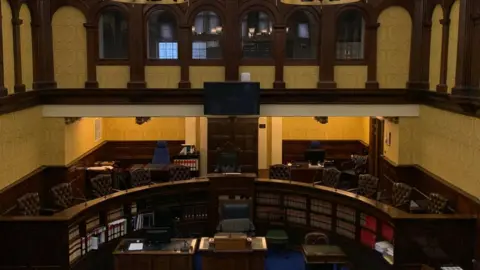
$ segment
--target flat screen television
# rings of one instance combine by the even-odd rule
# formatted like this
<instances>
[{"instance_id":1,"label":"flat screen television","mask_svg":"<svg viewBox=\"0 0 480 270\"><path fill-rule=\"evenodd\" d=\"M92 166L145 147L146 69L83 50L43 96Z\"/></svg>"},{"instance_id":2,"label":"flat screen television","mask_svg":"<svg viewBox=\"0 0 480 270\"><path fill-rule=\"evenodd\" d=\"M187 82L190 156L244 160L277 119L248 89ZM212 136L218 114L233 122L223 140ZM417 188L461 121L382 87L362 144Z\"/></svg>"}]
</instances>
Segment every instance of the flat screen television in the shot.
<instances>
[{"instance_id":1,"label":"flat screen television","mask_svg":"<svg viewBox=\"0 0 480 270\"><path fill-rule=\"evenodd\" d=\"M204 84L204 114L208 116L258 116L260 113L260 84L257 82L209 82Z\"/></svg>"}]
</instances>

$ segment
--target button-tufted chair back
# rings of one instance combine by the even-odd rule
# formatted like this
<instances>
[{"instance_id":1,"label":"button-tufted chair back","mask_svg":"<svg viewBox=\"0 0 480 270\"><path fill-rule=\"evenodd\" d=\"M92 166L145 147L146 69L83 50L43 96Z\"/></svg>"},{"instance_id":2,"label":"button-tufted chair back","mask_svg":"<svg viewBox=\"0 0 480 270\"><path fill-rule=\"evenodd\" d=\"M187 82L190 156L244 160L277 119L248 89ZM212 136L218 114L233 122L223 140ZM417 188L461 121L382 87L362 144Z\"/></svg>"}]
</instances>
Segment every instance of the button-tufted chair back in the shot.
<instances>
[{"instance_id":1,"label":"button-tufted chair back","mask_svg":"<svg viewBox=\"0 0 480 270\"><path fill-rule=\"evenodd\" d=\"M354 165L354 170L356 174L360 174L364 172L366 168L366 165L368 161L368 155L352 155L352 157L351 158Z\"/></svg>"},{"instance_id":2,"label":"button-tufted chair back","mask_svg":"<svg viewBox=\"0 0 480 270\"><path fill-rule=\"evenodd\" d=\"M271 165L269 169L269 178L272 179L287 180L291 180L291 171L289 166L282 164L278 164L274 165Z\"/></svg>"},{"instance_id":3,"label":"button-tufted chair back","mask_svg":"<svg viewBox=\"0 0 480 270\"><path fill-rule=\"evenodd\" d=\"M100 174L90 179L92 185L93 193L96 197L100 197L105 196L112 193L113 189L112 184L112 178L110 174Z\"/></svg>"},{"instance_id":4,"label":"button-tufted chair back","mask_svg":"<svg viewBox=\"0 0 480 270\"><path fill-rule=\"evenodd\" d=\"M27 193L17 199L17 203L20 211L23 215L28 216L35 216L40 214L40 208L41 210L40 202L40 198L38 193Z\"/></svg>"},{"instance_id":5,"label":"button-tufted chair back","mask_svg":"<svg viewBox=\"0 0 480 270\"><path fill-rule=\"evenodd\" d=\"M152 182L151 178L151 174L150 170L147 169L142 167L138 167L136 168L135 168L130 171L131 183L132 187L137 187L150 184Z\"/></svg>"},{"instance_id":6,"label":"button-tufted chair back","mask_svg":"<svg viewBox=\"0 0 480 270\"><path fill-rule=\"evenodd\" d=\"M376 177L372 175L368 174L361 174L360 176L359 174L358 187L358 194L369 198L373 197L376 193L377 192L379 179Z\"/></svg>"},{"instance_id":7,"label":"button-tufted chair back","mask_svg":"<svg viewBox=\"0 0 480 270\"><path fill-rule=\"evenodd\" d=\"M412 191L412 187L404 183L394 183L392 189L392 205L396 207L403 205L409 202L410 200L410 196Z\"/></svg>"},{"instance_id":8,"label":"button-tufted chair back","mask_svg":"<svg viewBox=\"0 0 480 270\"><path fill-rule=\"evenodd\" d=\"M174 165L169 168L169 173L170 177L169 180L172 181L178 181L191 179L190 168L182 165Z\"/></svg>"},{"instance_id":9,"label":"button-tufted chair back","mask_svg":"<svg viewBox=\"0 0 480 270\"><path fill-rule=\"evenodd\" d=\"M337 168L333 167L328 167L330 168L325 168L323 169L322 182L323 185L331 187L336 187L338 184L340 179L341 173Z\"/></svg>"},{"instance_id":10,"label":"button-tufted chair back","mask_svg":"<svg viewBox=\"0 0 480 270\"><path fill-rule=\"evenodd\" d=\"M64 209L68 208L74 204L74 199L72 187L71 183L61 183L51 188L51 192L53 196L55 205Z\"/></svg>"},{"instance_id":11,"label":"button-tufted chair back","mask_svg":"<svg viewBox=\"0 0 480 270\"><path fill-rule=\"evenodd\" d=\"M448 203L448 199L441 195L437 193L433 193L429 194L429 199L427 207L427 211L430 213L436 214L440 214L444 212L446 208Z\"/></svg>"},{"instance_id":12,"label":"button-tufted chair back","mask_svg":"<svg viewBox=\"0 0 480 270\"><path fill-rule=\"evenodd\" d=\"M329 243L329 239L327 235L323 233L317 232L311 232L305 235L304 244L309 245L328 245Z\"/></svg>"}]
</instances>

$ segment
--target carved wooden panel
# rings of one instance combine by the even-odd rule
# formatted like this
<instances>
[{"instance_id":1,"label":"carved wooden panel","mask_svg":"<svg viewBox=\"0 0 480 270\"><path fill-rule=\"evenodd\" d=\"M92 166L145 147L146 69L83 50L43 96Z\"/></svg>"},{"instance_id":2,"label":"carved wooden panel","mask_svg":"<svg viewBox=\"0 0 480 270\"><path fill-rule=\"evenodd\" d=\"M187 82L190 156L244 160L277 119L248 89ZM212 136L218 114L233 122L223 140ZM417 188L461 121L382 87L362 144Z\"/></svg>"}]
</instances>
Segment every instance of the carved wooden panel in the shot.
<instances>
[{"instance_id":1,"label":"carved wooden panel","mask_svg":"<svg viewBox=\"0 0 480 270\"><path fill-rule=\"evenodd\" d=\"M208 120L208 172L213 172L217 161L217 150L223 148L228 141L236 148L240 149L239 158L239 165L243 166L247 166L256 173L258 166L258 118L213 118Z\"/></svg>"}]
</instances>

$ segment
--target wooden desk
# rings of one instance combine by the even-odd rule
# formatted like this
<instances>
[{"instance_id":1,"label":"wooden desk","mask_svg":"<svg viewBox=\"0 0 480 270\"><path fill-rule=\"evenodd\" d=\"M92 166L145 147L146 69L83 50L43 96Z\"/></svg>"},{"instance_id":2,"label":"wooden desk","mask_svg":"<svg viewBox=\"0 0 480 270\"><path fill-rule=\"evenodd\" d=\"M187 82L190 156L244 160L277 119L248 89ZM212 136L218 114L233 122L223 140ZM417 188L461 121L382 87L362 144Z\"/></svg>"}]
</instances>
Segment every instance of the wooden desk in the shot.
<instances>
[{"instance_id":1,"label":"wooden desk","mask_svg":"<svg viewBox=\"0 0 480 270\"><path fill-rule=\"evenodd\" d=\"M216 270L220 269L231 270L265 270L265 258L267 250L267 246L265 237L254 237L252 240L252 245L250 249L239 251L216 251L212 248L211 248L207 237L201 238L198 250L202 256L202 270Z\"/></svg>"},{"instance_id":2,"label":"wooden desk","mask_svg":"<svg viewBox=\"0 0 480 270\"><path fill-rule=\"evenodd\" d=\"M307 163L303 164L299 164L301 165L296 167L292 166L291 169L291 177L292 181L295 181L305 183L310 183L317 182L322 180L323 172L323 167L315 167L309 168L309 167Z\"/></svg>"},{"instance_id":3,"label":"wooden desk","mask_svg":"<svg viewBox=\"0 0 480 270\"><path fill-rule=\"evenodd\" d=\"M331 245L302 245L302 252L304 256L304 260L308 267L307 269L333 269L333 264L344 264L348 262L348 259L346 255L340 247Z\"/></svg>"},{"instance_id":4,"label":"wooden desk","mask_svg":"<svg viewBox=\"0 0 480 270\"><path fill-rule=\"evenodd\" d=\"M121 241L113 253L115 270L130 270L134 269L151 270L156 270L160 269L165 270L193 270L193 256L195 253L195 248L197 243L197 239L180 239L172 239L171 243L167 244L152 246L147 246L143 239L125 239ZM129 251L128 248L131 243L143 243L143 250L133 251ZM186 241L189 248L189 251L179 251L184 245L184 241Z\"/></svg>"}]
</instances>

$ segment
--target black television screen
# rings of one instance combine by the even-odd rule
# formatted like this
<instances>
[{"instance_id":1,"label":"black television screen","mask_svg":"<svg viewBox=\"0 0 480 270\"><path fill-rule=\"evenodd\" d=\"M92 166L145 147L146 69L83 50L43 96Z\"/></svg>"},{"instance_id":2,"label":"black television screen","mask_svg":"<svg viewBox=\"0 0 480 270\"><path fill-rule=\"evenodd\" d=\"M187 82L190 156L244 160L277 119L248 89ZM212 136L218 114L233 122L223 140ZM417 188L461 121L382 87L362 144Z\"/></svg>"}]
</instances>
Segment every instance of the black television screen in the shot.
<instances>
[{"instance_id":1,"label":"black television screen","mask_svg":"<svg viewBox=\"0 0 480 270\"><path fill-rule=\"evenodd\" d=\"M259 115L260 113L260 84L255 82L214 82L209 83L204 83L204 115L228 116Z\"/></svg>"}]
</instances>

